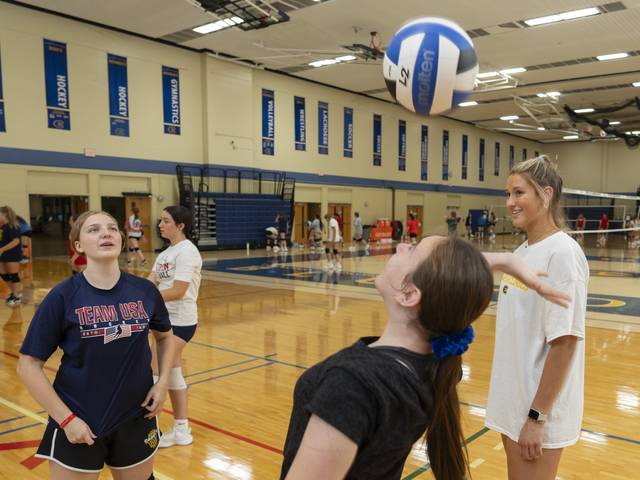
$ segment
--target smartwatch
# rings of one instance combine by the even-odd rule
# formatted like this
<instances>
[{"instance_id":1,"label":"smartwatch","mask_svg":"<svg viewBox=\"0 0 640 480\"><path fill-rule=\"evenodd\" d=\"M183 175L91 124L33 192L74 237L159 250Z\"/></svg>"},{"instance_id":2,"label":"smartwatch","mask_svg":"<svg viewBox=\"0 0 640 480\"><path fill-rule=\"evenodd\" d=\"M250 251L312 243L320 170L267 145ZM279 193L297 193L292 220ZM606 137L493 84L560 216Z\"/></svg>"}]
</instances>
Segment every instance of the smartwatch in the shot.
<instances>
[{"instance_id":1,"label":"smartwatch","mask_svg":"<svg viewBox=\"0 0 640 480\"><path fill-rule=\"evenodd\" d=\"M548 415L542 413L534 409L530 409L528 414L528 418L536 423L540 424L544 424L548 419Z\"/></svg>"}]
</instances>

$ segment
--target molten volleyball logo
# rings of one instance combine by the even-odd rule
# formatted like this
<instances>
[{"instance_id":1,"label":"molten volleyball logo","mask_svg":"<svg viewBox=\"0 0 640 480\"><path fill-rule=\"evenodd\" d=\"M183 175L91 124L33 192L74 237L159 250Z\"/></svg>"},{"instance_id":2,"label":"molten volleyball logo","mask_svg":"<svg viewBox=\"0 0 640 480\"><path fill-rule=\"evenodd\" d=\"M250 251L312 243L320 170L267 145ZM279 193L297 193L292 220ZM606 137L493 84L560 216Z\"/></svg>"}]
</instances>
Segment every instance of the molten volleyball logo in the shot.
<instances>
[{"instance_id":1,"label":"molten volleyball logo","mask_svg":"<svg viewBox=\"0 0 640 480\"><path fill-rule=\"evenodd\" d=\"M453 22L445 19L429 17L412 21L401 28L392 39L386 51L383 63L383 72L386 84L392 97L400 104L411 111L423 115L431 115L443 113L454 108L468 97L474 87L475 79L478 72L478 62L472 41L463 29Z\"/></svg>"}]
</instances>

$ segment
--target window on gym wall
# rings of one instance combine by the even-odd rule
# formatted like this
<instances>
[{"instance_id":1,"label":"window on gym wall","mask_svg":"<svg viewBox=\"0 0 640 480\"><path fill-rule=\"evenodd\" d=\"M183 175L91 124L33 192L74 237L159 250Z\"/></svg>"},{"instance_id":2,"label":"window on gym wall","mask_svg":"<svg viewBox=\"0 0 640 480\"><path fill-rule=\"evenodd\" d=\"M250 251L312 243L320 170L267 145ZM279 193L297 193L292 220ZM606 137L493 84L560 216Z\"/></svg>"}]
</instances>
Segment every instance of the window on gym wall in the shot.
<instances>
[{"instance_id":1,"label":"window on gym wall","mask_svg":"<svg viewBox=\"0 0 640 480\"><path fill-rule=\"evenodd\" d=\"M462 134L462 146L461 169L461 179L467 179L468 161L468 135Z\"/></svg>"},{"instance_id":2,"label":"window on gym wall","mask_svg":"<svg viewBox=\"0 0 640 480\"><path fill-rule=\"evenodd\" d=\"M485 140L481 138L480 140L479 147L479 181L484 181L485 156Z\"/></svg>"},{"instance_id":3,"label":"window on gym wall","mask_svg":"<svg viewBox=\"0 0 640 480\"><path fill-rule=\"evenodd\" d=\"M448 181L449 177L449 130L443 130L442 151L442 180Z\"/></svg>"},{"instance_id":4,"label":"window on gym wall","mask_svg":"<svg viewBox=\"0 0 640 480\"><path fill-rule=\"evenodd\" d=\"M421 144L420 153L420 161L421 167L420 169L421 173L420 180L424 181L428 180L428 126L422 124L421 129L421 137L420 146Z\"/></svg>"},{"instance_id":5,"label":"window on gym wall","mask_svg":"<svg viewBox=\"0 0 640 480\"><path fill-rule=\"evenodd\" d=\"M495 142L494 161L494 176L499 176L500 174L500 144L499 142Z\"/></svg>"}]
</instances>

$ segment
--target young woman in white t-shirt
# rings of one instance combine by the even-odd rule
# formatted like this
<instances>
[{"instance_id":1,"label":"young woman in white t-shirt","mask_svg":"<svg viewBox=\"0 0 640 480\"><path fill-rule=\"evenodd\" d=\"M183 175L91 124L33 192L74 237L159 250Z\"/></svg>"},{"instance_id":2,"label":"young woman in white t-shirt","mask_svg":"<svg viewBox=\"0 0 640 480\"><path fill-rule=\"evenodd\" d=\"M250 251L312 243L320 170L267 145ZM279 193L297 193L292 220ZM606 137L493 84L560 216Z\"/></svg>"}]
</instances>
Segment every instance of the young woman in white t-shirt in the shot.
<instances>
[{"instance_id":1,"label":"young woman in white t-shirt","mask_svg":"<svg viewBox=\"0 0 640 480\"><path fill-rule=\"evenodd\" d=\"M133 205L132 209L132 213L128 218L125 227L127 236L128 248L127 263L131 264L136 257L140 260L143 267L146 263L146 259L140 249L140 242L143 235L142 222L139 216L139 208Z\"/></svg>"},{"instance_id":2,"label":"young woman in white t-shirt","mask_svg":"<svg viewBox=\"0 0 640 480\"><path fill-rule=\"evenodd\" d=\"M546 271L551 285L573 299L569 308L562 308L545 301L510 275L503 276L499 290L494 357L485 425L501 434L507 458L509 479L555 480L563 448L574 444L579 440L583 413L585 320L589 269L584 253L576 241L563 231L564 224L561 206L562 180L553 164L544 156L519 163L512 169L507 181L507 205L514 227L527 231L527 239L514 253L533 269Z\"/></svg>"},{"instance_id":3,"label":"young woman in white t-shirt","mask_svg":"<svg viewBox=\"0 0 640 480\"><path fill-rule=\"evenodd\" d=\"M328 229L327 246L325 250L328 262L324 269L328 270L341 270L342 266L340 262L340 245L342 240L338 220L332 215L328 213L324 216L328 224Z\"/></svg>"},{"instance_id":4,"label":"young woman in white t-shirt","mask_svg":"<svg viewBox=\"0 0 640 480\"><path fill-rule=\"evenodd\" d=\"M197 248L187 237L192 225L192 214L185 206L170 206L163 210L159 224L162 237L170 241L171 246L158 255L149 278L158 286L168 309L173 330L176 354L170 377L169 392L174 413L174 428L162 435L159 444L161 448L177 445L190 445L193 440L188 422L187 405L187 386L182 373L182 352L195 333L198 321L197 300L201 277L202 258Z\"/></svg>"}]
</instances>

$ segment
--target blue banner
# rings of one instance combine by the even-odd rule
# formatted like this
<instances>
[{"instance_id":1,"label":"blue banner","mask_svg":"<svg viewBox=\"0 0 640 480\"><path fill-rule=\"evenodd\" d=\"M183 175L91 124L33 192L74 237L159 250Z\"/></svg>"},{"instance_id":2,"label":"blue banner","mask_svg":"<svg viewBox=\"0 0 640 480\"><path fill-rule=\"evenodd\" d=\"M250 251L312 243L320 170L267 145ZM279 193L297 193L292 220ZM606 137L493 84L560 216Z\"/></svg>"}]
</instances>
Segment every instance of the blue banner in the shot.
<instances>
[{"instance_id":1,"label":"blue banner","mask_svg":"<svg viewBox=\"0 0 640 480\"><path fill-rule=\"evenodd\" d=\"M494 176L499 176L500 174L500 144L499 142L495 142L495 147L494 168Z\"/></svg>"},{"instance_id":2,"label":"blue banner","mask_svg":"<svg viewBox=\"0 0 640 480\"><path fill-rule=\"evenodd\" d=\"M428 180L428 126L422 124L421 129L420 152L420 156L421 172L420 179L424 181Z\"/></svg>"},{"instance_id":3,"label":"blue banner","mask_svg":"<svg viewBox=\"0 0 640 480\"><path fill-rule=\"evenodd\" d=\"M449 130L443 130L442 151L442 180L448 180L449 178Z\"/></svg>"},{"instance_id":4,"label":"blue banner","mask_svg":"<svg viewBox=\"0 0 640 480\"><path fill-rule=\"evenodd\" d=\"M398 129L398 171L406 171L406 156L407 144L406 125L406 121L402 120L399 120Z\"/></svg>"},{"instance_id":5,"label":"blue banner","mask_svg":"<svg viewBox=\"0 0 640 480\"><path fill-rule=\"evenodd\" d=\"M165 66L162 66L163 95L164 129L165 134L181 135L180 95L179 76L179 69Z\"/></svg>"},{"instance_id":6,"label":"blue banner","mask_svg":"<svg viewBox=\"0 0 640 480\"><path fill-rule=\"evenodd\" d=\"M296 96L294 98L294 128L295 150L304 151L306 150L306 117L305 98Z\"/></svg>"},{"instance_id":7,"label":"blue banner","mask_svg":"<svg viewBox=\"0 0 640 480\"><path fill-rule=\"evenodd\" d=\"M512 145L510 145L509 150L509 171L511 171L514 165L515 161L515 147Z\"/></svg>"},{"instance_id":8,"label":"blue banner","mask_svg":"<svg viewBox=\"0 0 640 480\"><path fill-rule=\"evenodd\" d=\"M468 173L468 135L464 134L462 136L462 148L461 171L461 179L467 179Z\"/></svg>"},{"instance_id":9,"label":"blue banner","mask_svg":"<svg viewBox=\"0 0 640 480\"><path fill-rule=\"evenodd\" d=\"M528 149L524 148L522 150L522 159L523 161L527 159L527 150Z\"/></svg>"},{"instance_id":10,"label":"blue banner","mask_svg":"<svg viewBox=\"0 0 640 480\"><path fill-rule=\"evenodd\" d=\"M382 160L382 119L380 114L374 114L373 119L373 166L381 166Z\"/></svg>"},{"instance_id":11,"label":"blue banner","mask_svg":"<svg viewBox=\"0 0 640 480\"><path fill-rule=\"evenodd\" d=\"M4 109L3 83L2 82L2 75L1 54L0 57L0 132L6 132L5 114Z\"/></svg>"},{"instance_id":12,"label":"blue banner","mask_svg":"<svg viewBox=\"0 0 640 480\"><path fill-rule=\"evenodd\" d=\"M69 85L67 65L67 47L65 43L44 39L44 57L45 77L46 99L47 108L48 128L66 130L70 130L70 106Z\"/></svg>"},{"instance_id":13,"label":"blue banner","mask_svg":"<svg viewBox=\"0 0 640 480\"><path fill-rule=\"evenodd\" d=\"M110 131L111 135L128 137L130 133L129 128L129 105L128 83L127 58L108 53L107 59L108 63L109 106L110 126Z\"/></svg>"},{"instance_id":14,"label":"blue banner","mask_svg":"<svg viewBox=\"0 0 640 480\"><path fill-rule=\"evenodd\" d=\"M275 132L275 104L274 91L265 89L262 89L262 155L274 155L275 145L274 146Z\"/></svg>"},{"instance_id":15,"label":"blue banner","mask_svg":"<svg viewBox=\"0 0 640 480\"><path fill-rule=\"evenodd\" d=\"M318 150L319 154L326 155L329 153L329 108L328 103L320 101L318 103Z\"/></svg>"},{"instance_id":16,"label":"blue banner","mask_svg":"<svg viewBox=\"0 0 640 480\"><path fill-rule=\"evenodd\" d=\"M485 141L484 139L480 139L479 156L479 181L484 181L485 156Z\"/></svg>"},{"instance_id":17,"label":"blue banner","mask_svg":"<svg viewBox=\"0 0 640 480\"><path fill-rule=\"evenodd\" d=\"M352 158L353 156L353 109L348 107L344 107L344 131L343 152L343 156L348 158Z\"/></svg>"}]
</instances>

